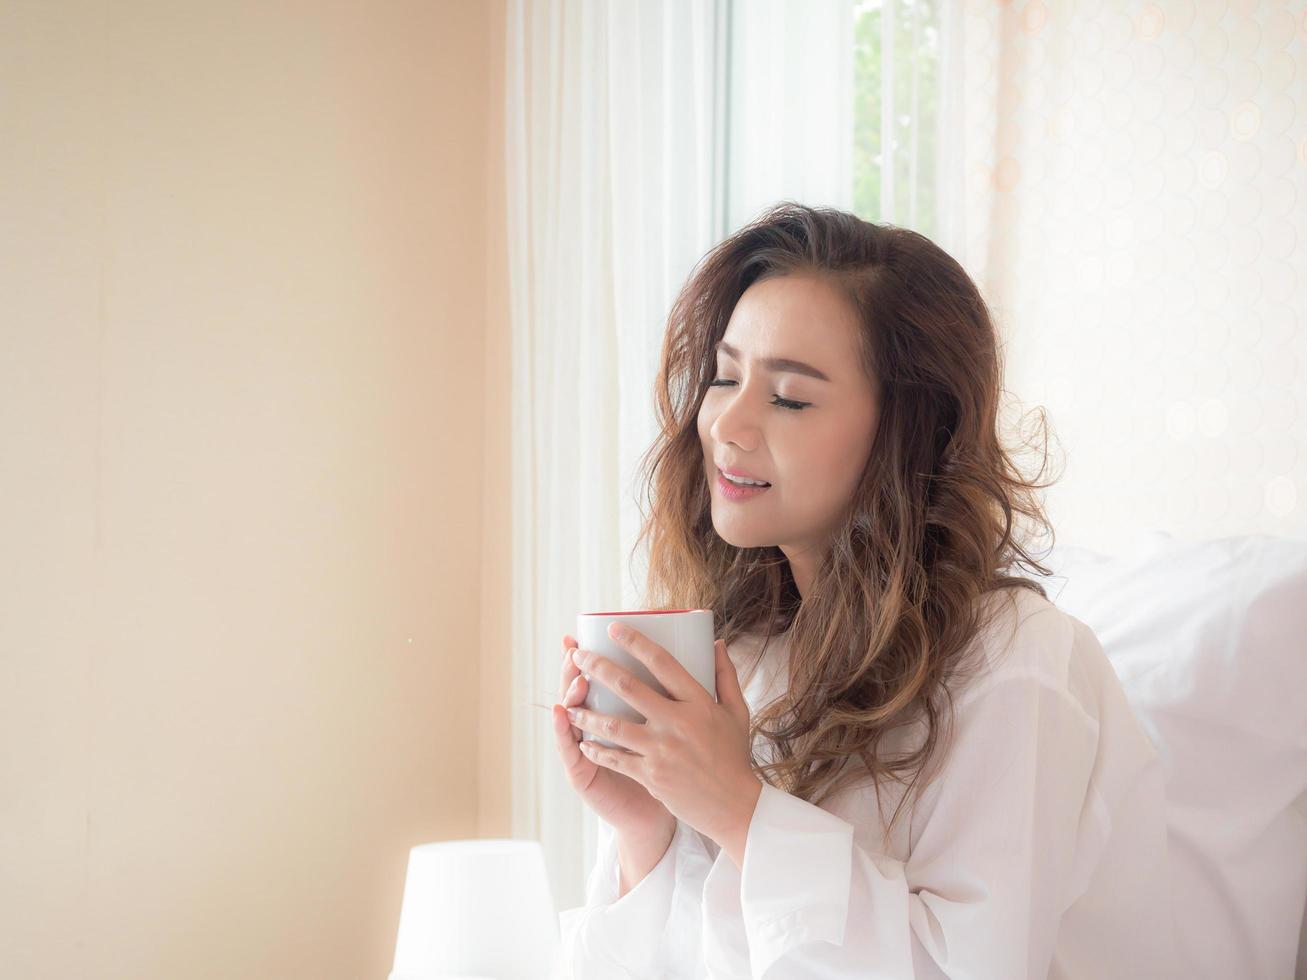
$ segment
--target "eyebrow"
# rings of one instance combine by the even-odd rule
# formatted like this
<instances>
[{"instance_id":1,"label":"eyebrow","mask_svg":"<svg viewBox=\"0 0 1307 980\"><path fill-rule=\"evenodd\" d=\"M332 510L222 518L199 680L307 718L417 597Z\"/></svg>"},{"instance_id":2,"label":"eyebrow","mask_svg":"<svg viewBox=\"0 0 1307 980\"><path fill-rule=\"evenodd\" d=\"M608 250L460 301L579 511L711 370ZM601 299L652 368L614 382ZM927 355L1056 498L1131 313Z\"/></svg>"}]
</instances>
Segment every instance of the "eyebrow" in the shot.
<instances>
[{"instance_id":1,"label":"eyebrow","mask_svg":"<svg viewBox=\"0 0 1307 980\"><path fill-rule=\"evenodd\" d=\"M765 357L757 359L760 364L775 373L794 373L808 376L823 381L830 382L831 380L826 374L817 368L804 362L784 357ZM724 341L718 341L714 348L737 360L741 359L740 354L736 348Z\"/></svg>"}]
</instances>

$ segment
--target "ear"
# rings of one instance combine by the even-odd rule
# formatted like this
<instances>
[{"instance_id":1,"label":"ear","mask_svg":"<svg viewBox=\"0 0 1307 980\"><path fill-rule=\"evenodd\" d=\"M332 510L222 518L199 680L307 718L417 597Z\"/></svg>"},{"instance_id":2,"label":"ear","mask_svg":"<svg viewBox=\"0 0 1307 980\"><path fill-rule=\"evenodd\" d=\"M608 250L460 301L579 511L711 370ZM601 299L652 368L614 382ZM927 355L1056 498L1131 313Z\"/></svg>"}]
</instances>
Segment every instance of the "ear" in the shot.
<instances>
[{"instance_id":1,"label":"ear","mask_svg":"<svg viewBox=\"0 0 1307 980\"><path fill-rule=\"evenodd\" d=\"M715 677L718 703L725 705L741 723L742 727L747 729L750 716L750 710L741 688L735 667L729 656L725 642L719 639L714 643L716 654L716 668Z\"/></svg>"}]
</instances>

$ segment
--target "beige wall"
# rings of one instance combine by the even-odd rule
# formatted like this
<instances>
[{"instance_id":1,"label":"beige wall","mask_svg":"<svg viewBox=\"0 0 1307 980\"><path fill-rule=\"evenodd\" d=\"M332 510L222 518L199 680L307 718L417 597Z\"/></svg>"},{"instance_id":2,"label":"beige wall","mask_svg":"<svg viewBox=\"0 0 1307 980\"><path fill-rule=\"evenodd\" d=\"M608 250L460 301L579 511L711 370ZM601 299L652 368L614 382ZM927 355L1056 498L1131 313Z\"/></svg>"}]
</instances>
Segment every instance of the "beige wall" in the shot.
<instances>
[{"instance_id":1,"label":"beige wall","mask_svg":"<svg viewBox=\"0 0 1307 980\"><path fill-rule=\"evenodd\" d=\"M378 978L390 968L408 847L423 841L508 833L506 635L482 594L502 595L507 572L506 488L483 497L487 468L506 467L509 381L503 296L499 81L502 2L10 2L0 4L0 753L0 976L7 978Z\"/></svg>"}]
</instances>

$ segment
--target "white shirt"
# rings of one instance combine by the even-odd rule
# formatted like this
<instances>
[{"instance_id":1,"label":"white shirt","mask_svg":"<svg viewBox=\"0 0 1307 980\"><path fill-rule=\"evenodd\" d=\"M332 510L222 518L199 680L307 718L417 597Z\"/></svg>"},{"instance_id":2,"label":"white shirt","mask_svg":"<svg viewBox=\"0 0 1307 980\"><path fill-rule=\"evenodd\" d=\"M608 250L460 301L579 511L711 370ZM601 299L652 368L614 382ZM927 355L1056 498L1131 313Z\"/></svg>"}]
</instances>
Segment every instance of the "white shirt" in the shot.
<instances>
[{"instance_id":1,"label":"white shirt","mask_svg":"<svg viewBox=\"0 0 1307 980\"><path fill-rule=\"evenodd\" d=\"M936 978L1160 980L1176 976L1173 925L1169 901L1163 774L1155 748L1131 711L1119 681L1089 627L1028 589L1013 589L994 623L981 636L986 666L955 695L956 734L943 768L888 838L884 829L903 791L897 782L882 786L883 820L869 779L818 806L764 783L748 828L742 870L713 841L680 820L665 856L621 899L615 831L600 819L598 857L587 881L585 905L560 913L561 947L554 975L579 980L867 980L871 978ZM759 668L744 679L758 646L742 639L730 649L752 712L768 704L787 677L784 637L773 639Z\"/></svg>"}]
</instances>

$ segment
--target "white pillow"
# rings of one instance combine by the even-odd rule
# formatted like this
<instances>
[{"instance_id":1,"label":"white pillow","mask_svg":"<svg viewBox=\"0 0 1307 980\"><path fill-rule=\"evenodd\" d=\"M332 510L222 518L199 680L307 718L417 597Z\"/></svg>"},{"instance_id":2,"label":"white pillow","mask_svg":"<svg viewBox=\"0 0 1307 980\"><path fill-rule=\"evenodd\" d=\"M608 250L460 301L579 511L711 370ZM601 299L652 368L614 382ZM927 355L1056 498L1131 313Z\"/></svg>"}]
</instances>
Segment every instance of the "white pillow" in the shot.
<instances>
[{"instance_id":1,"label":"white pillow","mask_svg":"<svg viewBox=\"0 0 1307 980\"><path fill-rule=\"evenodd\" d=\"M1307 821L1296 802L1307 790L1307 543L1263 535L1185 542L1155 530L1141 537L1127 555L1107 556L1082 547L1057 545L1043 562L1054 574L1040 580L1055 605L1092 627L1119 676L1129 700L1166 764L1172 888L1180 956L1187 977L1294 978L1307 897Z\"/></svg>"}]
</instances>

